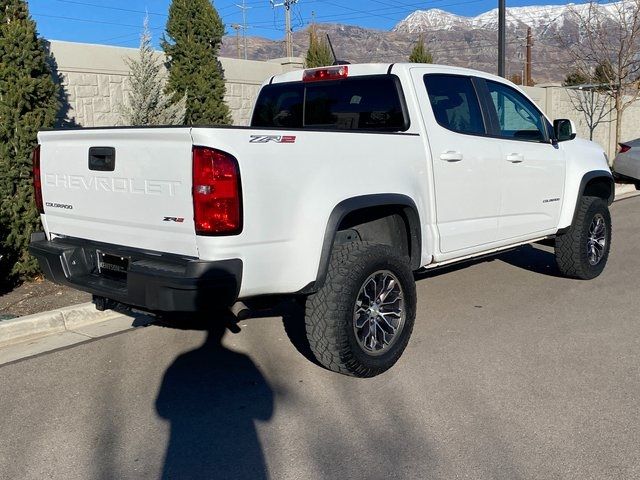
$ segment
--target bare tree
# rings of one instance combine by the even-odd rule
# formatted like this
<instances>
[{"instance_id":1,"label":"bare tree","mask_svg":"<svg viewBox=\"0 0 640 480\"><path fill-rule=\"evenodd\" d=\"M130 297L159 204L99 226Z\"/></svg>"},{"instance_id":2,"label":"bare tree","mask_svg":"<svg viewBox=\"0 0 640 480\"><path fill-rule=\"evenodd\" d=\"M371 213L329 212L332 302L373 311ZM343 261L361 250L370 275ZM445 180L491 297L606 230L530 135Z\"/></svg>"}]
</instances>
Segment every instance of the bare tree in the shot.
<instances>
[{"instance_id":1,"label":"bare tree","mask_svg":"<svg viewBox=\"0 0 640 480\"><path fill-rule=\"evenodd\" d=\"M607 87L602 91L611 97L616 115L616 143L620 142L623 114L626 108L640 98L640 92L638 83L640 74L640 0L623 0L615 3L600 4L596 1L573 7L578 30L576 35L562 39L565 47L573 57L575 68L587 78L593 78L596 67L600 66L600 73L604 78Z\"/></svg>"},{"instance_id":2,"label":"bare tree","mask_svg":"<svg viewBox=\"0 0 640 480\"><path fill-rule=\"evenodd\" d=\"M581 112L589 129L590 140L593 140L593 134L595 130L600 123L608 123L612 121L611 113L614 109L613 103L611 97L607 91L609 87L605 72L609 68L609 64L604 65L598 65L595 69L594 74L588 77L577 71L572 72L564 79L564 85L567 89L570 100L575 110Z\"/></svg>"},{"instance_id":3,"label":"bare tree","mask_svg":"<svg viewBox=\"0 0 640 480\"><path fill-rule=\"evenodd\" d=\"M600 123L607 123L612 121L607 118L614 109L610 96L601 92L597 85L583 85L568 88L568 94L573 107L578 111L582 113L589 131L589 139L593 141L593 135L595 130Z\"/></svg>"}]
</instances>

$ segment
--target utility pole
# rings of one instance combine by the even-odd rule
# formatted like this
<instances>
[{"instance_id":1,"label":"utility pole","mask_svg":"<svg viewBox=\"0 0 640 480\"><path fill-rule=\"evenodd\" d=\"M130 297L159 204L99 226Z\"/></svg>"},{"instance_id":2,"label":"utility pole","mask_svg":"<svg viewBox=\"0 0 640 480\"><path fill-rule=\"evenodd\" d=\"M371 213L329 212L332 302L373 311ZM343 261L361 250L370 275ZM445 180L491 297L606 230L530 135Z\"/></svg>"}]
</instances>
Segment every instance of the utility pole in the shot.
<instances>
[{"instance_id":1,"label":"utility pole","mask_svg":"<svg viewBox=\"0 0 640 480\"><path fill-rule=\"evenodd\" d=\"M532 86L533 83L532 78L532 52L533 40L532 36L531 27L527 27L526 47L526 51L525 78L526 76L525 83L526 86Z\"/></svg>"},{"instance_id":2,"label":"utility pole","mask_svg":"<svg viewBox=\"0 0 640 480\"><path fill-rule=\"evenodd\" d=\"M299 0L285 0L281 3L275 3L274 0L269 0L273 8L284 7L285 11L285 28L286 32L285 36L286 48L286 56L289 58L293 57L293 41L291 21L291 7L296 4L297 4Z\"/></svg>"},{"instance_id":3,"label":"utility pole","mask_svg":"<svg viewBox=\"0 0 640 480\"><path fill-rule=\"evenodd\" d=\"M506 4L505 0L499 0L498 23L498 75L504 78L505 74L505 65L506 43Z\"/></svg>"},{"instance_id":4,"label":"utility pole","mask_svg":"<svg viewBox=\"0 0 640 480\"><path fill-rule=\"evenodd\" d=\"M242 25L235 23L237 24L232 24L231 26L236 32L236 40L237 54L237 58L240 59L241 57L240 36L240 30L243 29Z\"/></svg>"},{"instance_id":5,"label":"utility pole","mask_svg":"<svg viewBox=\"0 0 640 480\"><path fill-rule=\"evenodd\" d=\"M242 0L242 5L236 4L236 6L242 10L243 20L243 27L242 25L243 32L244 54L244 58L246 61L247 57L247 40L246 36L247 24L246 11L252 7L247 7L245 4L245 0Z\"/></svg>"}]
</instances>

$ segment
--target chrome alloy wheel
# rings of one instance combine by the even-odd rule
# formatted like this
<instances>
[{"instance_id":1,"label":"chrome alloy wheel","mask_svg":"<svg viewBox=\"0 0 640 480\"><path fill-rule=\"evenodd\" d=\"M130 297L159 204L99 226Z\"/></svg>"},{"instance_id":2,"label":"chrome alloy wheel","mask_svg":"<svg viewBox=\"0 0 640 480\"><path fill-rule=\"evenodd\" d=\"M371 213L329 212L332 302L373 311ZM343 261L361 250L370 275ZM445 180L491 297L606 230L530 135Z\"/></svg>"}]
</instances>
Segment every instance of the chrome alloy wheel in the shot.
<instances>
[{"instance_id":1,"label":"chrome alloy wheel","mask_svg":"<svg viewBox=\"0 0 640 480\"><path fill-rule=\"evenodd\" d=\"M594 217L589 228L587 244L587 257L590 265L594 266L599 264L603 257L605 252L607 239L607 229L604 217L598 213Z\"/></svg>"},{"instance_id":2,"label":"chrome alloy wheel","mask_svg":"<svg viewBox=\"0 0 640 480\"><path fill-rule=\"evenodd\" d=\"M364 282L356 300L354 312L354 330L358 344L368 355L378 356L386 353L399 338L405 323L405 314L403 290L397 277L388 270L382 270L374 273Z\"/></svg>"}]
</instances>

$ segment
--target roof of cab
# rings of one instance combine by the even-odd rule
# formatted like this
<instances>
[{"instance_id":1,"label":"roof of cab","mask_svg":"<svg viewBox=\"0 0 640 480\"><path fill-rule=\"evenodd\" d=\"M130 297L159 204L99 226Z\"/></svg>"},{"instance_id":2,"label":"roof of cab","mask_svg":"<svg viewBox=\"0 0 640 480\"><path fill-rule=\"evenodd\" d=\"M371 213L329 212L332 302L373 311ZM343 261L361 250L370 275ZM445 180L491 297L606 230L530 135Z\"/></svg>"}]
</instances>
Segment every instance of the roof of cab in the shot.
<instances>
[{"instance_id":1,"label":"roof of cab","mask_svg":"<svg viewBox=\"0 0 640 480\"><path fill-rule=\"evenodd\" d=\"M418 67L427 69L435 73L466 75L471 75L505 83L505 79L485 72L466 68L435 64L397 63L371 63L369 64L353 64L347 65L349 70L349 77L369 75L378 75L397 72L402 69L407 70ZM304 70L296 70L275 76L265 83L277 83L298 82L302 81Z\"/></svg>"}]
</instances>

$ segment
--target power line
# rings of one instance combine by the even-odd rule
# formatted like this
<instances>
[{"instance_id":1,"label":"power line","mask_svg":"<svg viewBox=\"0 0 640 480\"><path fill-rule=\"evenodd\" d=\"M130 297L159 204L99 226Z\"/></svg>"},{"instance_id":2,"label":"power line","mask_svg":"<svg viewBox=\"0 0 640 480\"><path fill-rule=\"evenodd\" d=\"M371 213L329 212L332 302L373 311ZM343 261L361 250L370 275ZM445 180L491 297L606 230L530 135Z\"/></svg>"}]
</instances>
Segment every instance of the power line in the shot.
<instances>
[{"instance_id":1,"label":"power line","mask_svg":"<svg viewBox=\"0 0 640 480\"><path fill-rule=\"evenodd\" d=\"M399 14L403 14L411 11L412 10L402 9L398 10L398 6L396 6L382 8L372 9L367 12L361 11L363 14L354 16L342 14L332 14L317 16L315 20L340 20L344 21L349 20L353 20L378 16L379 12L384 12L390 15ZM467 0L463 1L439 5L439 7L444 7L462 5L484 2L486 0ZM271 22L266 21L252 23L252 25L259 25L271 23ZM315 0L319 2L328 1L330 0ZM398 21L395 18L391 20ZM394 11L387 11L392 10Z\"/></svg>"},{"instance_id":2,"label":"power line","mask_svg":"<svg viewBox=\"0 0 640 480\"><path fill-rule=\"evenodd\" d=\"M326 1L327 4L340 8L350 11L358 13L368 13L369 15L390 20L395 21L396 19L380 14L373 13L369 13L365 11L351 8L343 5L337 4L331 1Z\"/></svg>"},{"instance_id":3,"label":"power line","mask_svg":"<svg viewBox=\"0 0 640 480\"><path fill-rule=\"evenodd\" d=\"M150 12L123 8L96 4L74 0L55 0L56 2L78 5L86 6L96 8L133 13L138 13L151 15L156 16L168 17L168 14L164 13Z\"/></svg>"},{"instance_id":4,"label":"power line","mask_svg":"<svg viewBox=\"0 0 640 480\"><path fill-rule=\"evenodd\" d=\"M37 12L30 12L34 17L51 18L51 19L71 21L85 23L118 26L120 27L142 29L142 25L134 25L116 22L112 22L99 20L64 16L51 15ZM255 26L254 28L259 30L278 31L277 29ZM158 27L151 27L151 30L164 30L165 26L160 26Z\"/></svg>"},{"instance_id":5,"label":"power line","mask_svg":"<svg viewBox=\"0 0 640 480\"><path fill-rule=\"evenodd\" d=\"M98 42L112 42L116 40L120 40L121 41L117 44L123 43L127 38L127 42L131 41L128 39L138 38L140 37L140 33L128 33L130 34L121 35L104 39L95 40ZM117 43L110 43L115 45Z\"/></svg>"},{"instance_id":6,"label":"power line","mask_svg":"<svg viewBox=\"0 0 640 480\"><path fill-rule=\"evenodd\" d=\"M383 8L374 9L367 11L358 10L331 2L328 0L307 0L307 3L328 3L328 4L363 14L358 16L346 16L343 14L334 14L319 16L318 19L323 20L335 19L348 20L353 20L372 17L381 17L396 21L396 19L388 16L382 15L378 12L387 12L391 15L405 13L407 10L403 7L425 7L424 2L418 3L406 3L395 1L398 6L387 6ZM89 2L77 0L54 0L60 3L64 3L108 10L132 13L147 14L162 17L168 17L167 13L151 12L105 5L101 5ZM135 27L130 25L113 22L109 23L105 21L71 17L56 16L45 14L33 14L41 17L50 18L88 23L116 25L127 27ZM275 31L279 29L275 28L266 28L261 26L272 22L268 21L248 23L246 28L254 28L267 31ZM271 8L264 5L264 0L260 1L243 2L246 8ZM477 3L484 0L469 0L450 4L438 5L442 7L473 3ZM237 6L232 4L219 8L218 12ZM388 5L380 0L371 0L383 5ZM288 0L293 6L298 0ZM434 0L431 4L447 0ZM229 16L234 14L228 14L223 16ZM398 10L402 5L403 9Z\"/></svg>"},{"instance_id":7,"label":"power line","mask_svg":"<svg viewBox=\"0 0 640 480\"><path fill-rule=\"evenodd\" d=\"M122 27L131 28L141 29L143 25L133 25L114 22L95 20L63 16L59 16L32 12L33 17L34 16L62 20L74 21L86 23L90 23L106 25L118 26ZM150 30L155 30L164 29L164 27L154 27Z\"/></svg>"}]
</instances>

